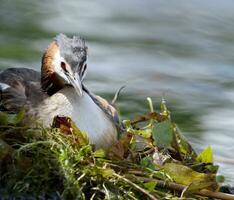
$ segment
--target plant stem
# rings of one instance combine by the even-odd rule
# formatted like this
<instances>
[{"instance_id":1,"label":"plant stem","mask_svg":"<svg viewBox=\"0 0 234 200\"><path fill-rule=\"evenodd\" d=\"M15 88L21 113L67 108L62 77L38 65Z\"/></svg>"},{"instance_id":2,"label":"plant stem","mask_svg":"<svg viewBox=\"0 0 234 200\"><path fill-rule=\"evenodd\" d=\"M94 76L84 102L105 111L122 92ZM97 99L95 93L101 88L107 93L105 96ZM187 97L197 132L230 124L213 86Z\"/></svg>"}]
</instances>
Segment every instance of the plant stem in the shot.
<instances>
[{"instance_id":1,"label":"plant stem","mask_svg":"<svg viewBox=\"0 0 234 200\"><path fill-rule=\"evenodd\" d=\"M128 179L118 174L114 173L113 175L118 178L124 181L132 186L147 196L152 200L157 200L157 198L152 195L147 191L143 188L142 188L138 185L134 183Z\"/></svg>"},{"instance_id":2,"label":"plant stem","mask_svg":"<svg viewBox=\"0 0 234 200\"><path fill-rule=\"evenodd\" d=\"M156 182L158 187L167 188L173 190L175 190L181 192L185 189L186 186L179 184L171 182L164 181L151 178L141 177L136 177L140 180L145 182L154 181ZM202 195L202 196L214 198L226 200L234 200L234 195L232 195L220 192L216 192L205 189L202 189L202 190L194 192L196 194Z\"/></svg>"},{"instance_id":3,"label":"plant stem","mask_svg":"<svg viewBox=\"0 0 234 200\"><path fill-rule=\"evenodd\" d=\"M138 124L138 123L147 121L151 119L153 119L159 122L161 122L165 120L167 118L159 113L155 112L151 112L151 113L144 115L138 117L133 120L131 120L131 125Z\"/></svg>"}]
</instances>

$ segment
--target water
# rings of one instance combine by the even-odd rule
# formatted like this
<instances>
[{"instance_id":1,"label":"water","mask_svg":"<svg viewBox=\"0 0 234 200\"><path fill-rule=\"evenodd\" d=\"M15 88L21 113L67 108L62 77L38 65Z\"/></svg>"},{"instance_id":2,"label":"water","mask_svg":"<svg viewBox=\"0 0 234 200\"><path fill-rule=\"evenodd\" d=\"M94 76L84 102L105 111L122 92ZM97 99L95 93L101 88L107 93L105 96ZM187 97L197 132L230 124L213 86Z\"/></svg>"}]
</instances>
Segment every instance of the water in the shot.
<instances>
[{"instance_id":1,"label":"water","mask_svg":"<svg viewBox=\"0 0 234 200\"><path fill-rule=\"evenodd\" d=\"M221 166L219 172L225 175L227 183L234 185L234 158L233 154L234 148L234 53L234 2L230 0L223 1L213 0L193 0L189 1L183 0L168 1L162 0L126 0L110 1L106 0L94 1L81 0L55 1L0 0L0 68L15 67L31 67L39 70L41 55L53 37L60 32L70 35L81 35L86 39L89 50L89 70L86 84L93 91L110 99L118 88L123 85L127 86L119 100L119 105L123 118L130 117L148 111L146 97L151 96L157 107L163 95L167 99L169 108L173 111L173 118L179 125L182 131L192 143L198 152L209 144L213 147L217 163Z\"/></svg>"}]
</instances>

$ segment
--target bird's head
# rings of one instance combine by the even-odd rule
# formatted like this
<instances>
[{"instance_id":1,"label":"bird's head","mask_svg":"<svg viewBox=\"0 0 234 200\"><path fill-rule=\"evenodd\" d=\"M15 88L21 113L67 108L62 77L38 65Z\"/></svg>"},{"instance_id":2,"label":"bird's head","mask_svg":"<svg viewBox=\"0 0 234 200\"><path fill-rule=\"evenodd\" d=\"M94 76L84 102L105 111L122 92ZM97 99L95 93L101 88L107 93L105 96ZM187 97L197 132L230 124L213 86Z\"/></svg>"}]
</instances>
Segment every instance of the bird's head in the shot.
<instances>
[{"instance_id":1,"label":"bird's head","mask_svg":"<svg viewBox=\"0 0 234 200\"><path fill-rule=\"evenodd\" d=\"M74 87L78 95L82 97L82 82L86 74L87 68L87 47L85 43L84 39L75 36L72 38L70 38L60 33L50 45L46 51L43 57L42 62L42 81L41 79L42 88L50 95L51 95L61 89L66 85L70 85Z\"/></svg>"}]
</instances>

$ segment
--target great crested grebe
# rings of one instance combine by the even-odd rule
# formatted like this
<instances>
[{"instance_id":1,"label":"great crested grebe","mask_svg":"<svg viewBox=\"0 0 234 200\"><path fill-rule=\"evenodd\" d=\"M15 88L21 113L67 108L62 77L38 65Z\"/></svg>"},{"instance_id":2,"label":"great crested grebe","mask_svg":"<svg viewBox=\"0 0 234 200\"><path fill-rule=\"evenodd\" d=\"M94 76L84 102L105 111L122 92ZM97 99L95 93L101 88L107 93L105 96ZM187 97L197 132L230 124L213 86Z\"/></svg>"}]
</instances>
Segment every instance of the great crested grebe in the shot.
<instances>
[{"instance_id":1,"label":"great crested grebe","mask_svg":"<svg viewBox=\"0 0 234 200\"><path fill-rule=\"evenodd\" d=\"M117 140L117 131L119 123L118 115L114 107L104 99L89 92L82 82L86 74L87 68L86 59L87 61L87 48L84 40L78 37L69 38L63 34L59 34L46 50L42 59L41 73L31 69L21 68L9 68L0 73L0 87L1 97L0 104L1 110L12 112L17 112L20 108L25 107L29 116L36 116L42 122L44 126L49 127L52 123L54 116L61 115L71 117L79 128L87 133L91 143L99 147L108 147Z\"/></svg>"}]
</instances>

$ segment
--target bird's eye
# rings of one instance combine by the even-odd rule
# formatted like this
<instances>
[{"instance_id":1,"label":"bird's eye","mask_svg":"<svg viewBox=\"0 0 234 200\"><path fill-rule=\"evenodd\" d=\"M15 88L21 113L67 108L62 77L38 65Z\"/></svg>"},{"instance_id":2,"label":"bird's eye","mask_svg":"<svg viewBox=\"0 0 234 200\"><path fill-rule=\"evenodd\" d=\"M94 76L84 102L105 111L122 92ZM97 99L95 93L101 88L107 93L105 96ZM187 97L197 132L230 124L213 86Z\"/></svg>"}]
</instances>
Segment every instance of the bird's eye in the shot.
<instances>
[{"instance_id":1,"label":"bird's eye","mask_svg":"<svg viewBox=\"0 0 234 200\"><path fill-rule=\"evenodd\" d=\"M65 62L61 62L61 67L66 73L67 71Z\"/></svg>"}]
</instances>

